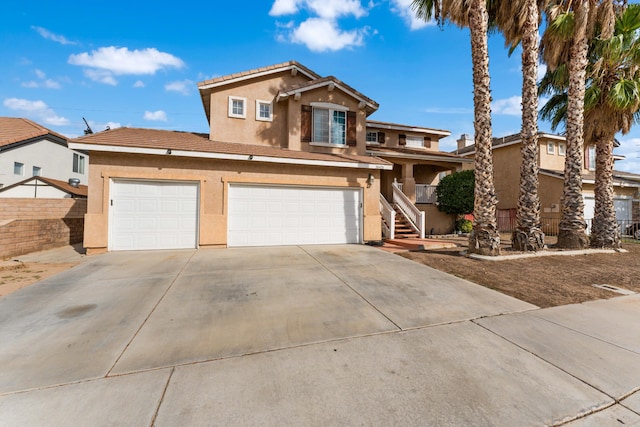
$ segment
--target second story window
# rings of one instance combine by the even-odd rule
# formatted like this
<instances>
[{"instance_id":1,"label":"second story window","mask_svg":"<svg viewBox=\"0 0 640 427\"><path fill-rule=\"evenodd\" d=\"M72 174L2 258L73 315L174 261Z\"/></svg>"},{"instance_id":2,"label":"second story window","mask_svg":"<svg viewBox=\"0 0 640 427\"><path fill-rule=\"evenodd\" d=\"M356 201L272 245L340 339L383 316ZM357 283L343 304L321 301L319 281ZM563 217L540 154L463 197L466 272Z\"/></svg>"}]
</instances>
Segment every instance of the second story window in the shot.
<instances>
[{"instance_id":1,"label":"second story window","mask_svg":"<svg viewBox=\"0 0 640 427\"><path fill-rule=\"evenodd\" d=\"M555 154L555 144L552 142L548 142L547 145L547 154Z\"/></svg>"},{"instance_id":2,"label":"second story window","mask_svg":"<svg viewBox=\"0 0 640 427\"><path fill-rule=\"evenodd\" d=\"M32 176L41 176L41 168L36 166L33 166L32 171Z\"/></svg>"},{"instance_id":3,"label":"second story window","mask_svg":"<svg viewBox=\"0 0 640 427\"><path fill-rule=\"evenodd\" d=\"M563 156L565 156L566 152L566 147L565 143L559 143L558 146L558 155Z\"/></svg>"},{"instance_id":4,"label":"second story window","mask_svg":"<svg viewBox=\"0 0 640 427\"><path fill-rule=\"evenodd\" d=\"M596 169L596 149L595 145L591 145L587 148L585 158L585 168L592 171Z\"/></svg>"},{"instance_id":5,"label":"second story window","mask_svg":"<svg viewBox=\"0 0 640 427\"><path fill-rule=\"evenodd\" d=\"M376 132L368 131L366 134L366 142L369 143L378 143L378 132Z\"/></svg>"},{"instance_id":6,"label":"second story window","mask_svg":"<svg viewBox=\"0 0 640 427\"><path fill-rule=\"evenodd\" d=\"M229 117L238 118L246 118L246 98L230 96L229 95L228 114Z\"/></svg>"},{"instance_id":7,"label":"second story window","mask_svg":"<svg viewBox=\"0 0 640 427\"><path fill-rule=\"evenodd\" d=\"M256 100L256 120L261 121L272 121L272 102L267 101Z\"/></svg>"},{"instance_id":8,"label":"second story window","mask_svg":"<svg viewBox=\"0 0 640 427\"><path fill-rule=\"evenodd\" d=\"M73 157L73 165L72 169L74 173L84 174L85 172L85 157L74 152Z\"/></svg>"},{"instance_id":9,"label":"second story window","mask_svg":"<svg viewBox=\"0 0 640 427\"><path fill-rule=\"evenodd\" d=\"M313 134L312 139L313 142L321 142L339 145L346 145L346 111L335 110L320 108L313 108L313 125L312 130Z\"/></svg>"},{"instance_id":10,"label":"second story window","mask_svg":"<svg viewBox=\"0 0 640 427\"><path fill-rule=\"evenodd\" d=\"M406 138L406 146L411 147L423 148L424 146L424 138L419 136L409 136L409 134Z\"/></svg>"},{"instance_id":11,"label":"second story window","mask_svg":"<svg viewBox=\"0 0 640 427\"><path fill-rule=\"evenodd\" d=\"M24 163L14 162L14 175L20 175L20 176L24 175Z\"/></svg>"}]
</instances>

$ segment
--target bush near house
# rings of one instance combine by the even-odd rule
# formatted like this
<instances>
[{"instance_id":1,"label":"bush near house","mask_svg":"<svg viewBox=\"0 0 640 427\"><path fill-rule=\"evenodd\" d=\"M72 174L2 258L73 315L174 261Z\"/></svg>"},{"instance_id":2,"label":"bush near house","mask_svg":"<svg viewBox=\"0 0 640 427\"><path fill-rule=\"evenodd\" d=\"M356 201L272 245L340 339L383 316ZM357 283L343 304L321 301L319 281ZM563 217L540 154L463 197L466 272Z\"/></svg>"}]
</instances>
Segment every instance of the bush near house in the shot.
<instances>
[{"instance_id":1,"label":"bush near house","mask_svg":"<svg viewBox=\"0 0 640 427\"><path fill-rule=\"evenodd\" d=\"M449 214L457 215L456 230L466 232L471 226L471 221L460 217L472 213L474 208L474 186L475 180L473 170L466 170L448 175L443 178L436 187L436 191L439 211Z\"/></svg>"}]
</instances>

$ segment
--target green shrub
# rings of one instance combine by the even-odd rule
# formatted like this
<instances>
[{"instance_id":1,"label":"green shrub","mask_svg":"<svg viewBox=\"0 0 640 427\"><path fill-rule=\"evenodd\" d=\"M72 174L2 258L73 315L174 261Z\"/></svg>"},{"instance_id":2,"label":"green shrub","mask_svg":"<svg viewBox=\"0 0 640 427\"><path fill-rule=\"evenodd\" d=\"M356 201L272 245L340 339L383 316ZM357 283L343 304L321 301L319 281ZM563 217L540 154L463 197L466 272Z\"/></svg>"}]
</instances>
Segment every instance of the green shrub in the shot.
<instances>
[{"instance_id":1,"label":"green shrub","mask_svg":"<svg viewBox=\"0 0 640 427\"><path fill-rule=\"evenodd\" d=\"M474 173L472 169L459 172L453 173L444 177L439 183L436 188L438 207L439 210L448 214L461 215L472 213L474 208Z\"/></svg>"},{"instance_id":2,"label":"green shrub","mask_svg":"<svg viewBox=\"0 0 640 427\"><path fill-rule=\"evenodd\" d=\"M473 228L472 221L465 219L460 220L456 221L456 230L460 231L463 233L469 233L471 232Z\"/></svg>"}]
</instances>

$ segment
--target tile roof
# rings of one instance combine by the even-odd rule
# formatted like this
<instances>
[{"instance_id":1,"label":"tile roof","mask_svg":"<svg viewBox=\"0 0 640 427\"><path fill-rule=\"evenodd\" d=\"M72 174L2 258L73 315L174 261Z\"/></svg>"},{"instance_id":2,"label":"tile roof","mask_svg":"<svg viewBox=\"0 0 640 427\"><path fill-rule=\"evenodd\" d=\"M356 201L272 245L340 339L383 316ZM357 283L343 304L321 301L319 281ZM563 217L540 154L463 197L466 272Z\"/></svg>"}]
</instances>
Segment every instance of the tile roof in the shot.
<instances>
[{"instance_id":1,"label":"tile roof","mask_svg":"<svg viewBox=\"0 0 640 427\"><path fill-rule=\"evenodd\" d=\"M367 151L377 156L388 156L392 157L394 156L399 157L398 155L407 158L413 157L417 159L423 159L427 157L432 158L432 160L450 162L466 163L471 161L469 159L450 153L439 151L431 151L424 149L414 148L395 147L367 146Z\"/></svg>"},{"instance_id":2,"label":"tile roof","mask_svg":"<svg viewBox=\"0 0 640 427\"><path fill-rule=\"evenodd\" d=\"M417 132L422 132L427 133L432 132L434 133L450 135L451 132L443 129L429 128L421 126L414 126L402 124L387 122L372 120L367 119L366 123L368 127L379 129L401 128Z\"/></svg>"},{"instance_id":3,"label":"tile roof","mask_svg":"<svg viewBox=\"0 0 640 427\"><path fill-rule=\"evenodd\" d=\"M347 92L349 92L357 98L364 101L370 105L371 112L375 111L379 106L378 103L340 80L333 76L327 76L329 77L319 78L300 85L295 85L285 90L280 91L276 99L278 99L295 94L297 92L302 92L306 90L312 89L318 86L326 86L332 83L340 87Z\"/></svg>"},{"instance_id":4,"label":"tile roof","mask_svg":"<svg viewBox=\"0 0 640 427\"><path fill-rule=\"evenodd\" d=\"M71 186L68 182L40 176L34 176L19 182L0 189L0 192L22 185L35 180L41 181L46 184L54 187L62 191L66 192L75 196L80 197L86 198L88 194L88 186L84 185L80 185L76 187Z\"/></svg>"},{"instance_id":5,"label":"tile roof","mask_svg":"<svg viewBox=\"0 0 640 427\"><path fill-rule=\"evenodd\" d=\"M0 117L0 147L11 145L22 141L26 141L35 138L42 137L49 135L66 141L66 137L42 126L26 118L4 117Z\"/></svg>"},{"instance_id":6,"label":"tile roof","mask_svg":"<svg viewBox=\"0 0 640 427\"><path fill-rule=\"evenodd\" d=\"M317 153L290 150L274 146L221 142L209 140L206 134L187 132L123 127L84 136L69 141L75 143L111 146L130 147L168 150L169 149L194 152L194 157L198 157L196 153L217 153L221 154L262 156L266 157L351 163L364 163L376 165L390 165L386 161L375 157L343 154Z\"/></svg>"},{"instance_id":7,"label":"tile roof","mask_svg":"<svg viewBox=\"0 0 640 427\"><path fill-rule=\"evenodd\" d=\"M632 174L626 172L618 171L613 171L613 185L632 187L640 187L640 175ZM540 168L540 172L542 173L562 180L565 174L561 171ZM595 172L591 172L582 175L583 181L595 181ZM633 176L635 175L635 179Z\"/></svg>"},{"instance_id":8,"label":"tile roof","mask_svg":"<svg viewBox=\"0 0 640 427\"><path fill-rule=\"evenodd\" d=\"M284 69L294 66L302 70L316 79L319 79L321 76L294 60L263 67L223 76L221 76L206 80L198 83L198 87L201 88L214 84L222 83L228 81L232 81L240 78L272 71L275 72L280 69Z\"/></svg>"}]
</instances>

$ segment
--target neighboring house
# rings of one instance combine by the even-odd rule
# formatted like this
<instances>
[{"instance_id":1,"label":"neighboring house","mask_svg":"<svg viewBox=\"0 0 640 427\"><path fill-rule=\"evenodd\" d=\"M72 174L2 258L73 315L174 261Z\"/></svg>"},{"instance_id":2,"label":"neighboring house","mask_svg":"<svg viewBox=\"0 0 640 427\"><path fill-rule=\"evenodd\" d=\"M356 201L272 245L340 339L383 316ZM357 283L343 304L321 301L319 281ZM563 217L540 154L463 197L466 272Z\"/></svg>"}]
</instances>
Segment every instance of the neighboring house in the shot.
<instances>
[{"instance_id":1,"label":"neighboring house","mask_svg":"<svg viewBox=\"0 0 640 427\"><path fill-rule=\"evenodd\" d=\"M566 140L564 136L543 133L539 133L539 191L543 224L556 224L561 217L561 200L563 189L564 166L566 149ZM507 224L513 224L517 206L521 157L521 144L520 134L494 139L493 144L494 179L498 204L498 219L499 225L503 230ZM639 203L640 175L614 171L614 203L618 220L622 223L630 222L633 218L634 205ZM594 196L595 170L595 146L585 146L584 155L583 184L583 195L585 207L585 219L590 221L593 217L595 203ZM458 150L454 153L470 157L474 156L475 148L467 135L463 135L458 142ZM614 155L614 160L622 160L624 157Z\"/></svg>"},{"instance_id":2,"label":"neighboring house","mask_svg":"<svg viewBox=\"0 0 640 427\"><path fill-rule=\"evenodd\" d=\"M67 139L62 135L48 129L30 120L22 118L0 117L0 188L9 186L33 176L42 176L63 181L67 181L72 178L79 179L82 184L87 184L88 156L82 152L71 150L67 147Z\"/></svg>"},{"instance_id":3,"label":"neighboring house","mask_svg":"<svg viewBox=\"0 0 640 427\"><path fill-rule=\"evenodd\" d=\"M88 187L85 185L80 185L78 181L71 179L67 182L38 176L35 176L22 181L0 189L0 198L44 198L55 199L66 198L87 199Z\"/></svg>"}]
</instances>

